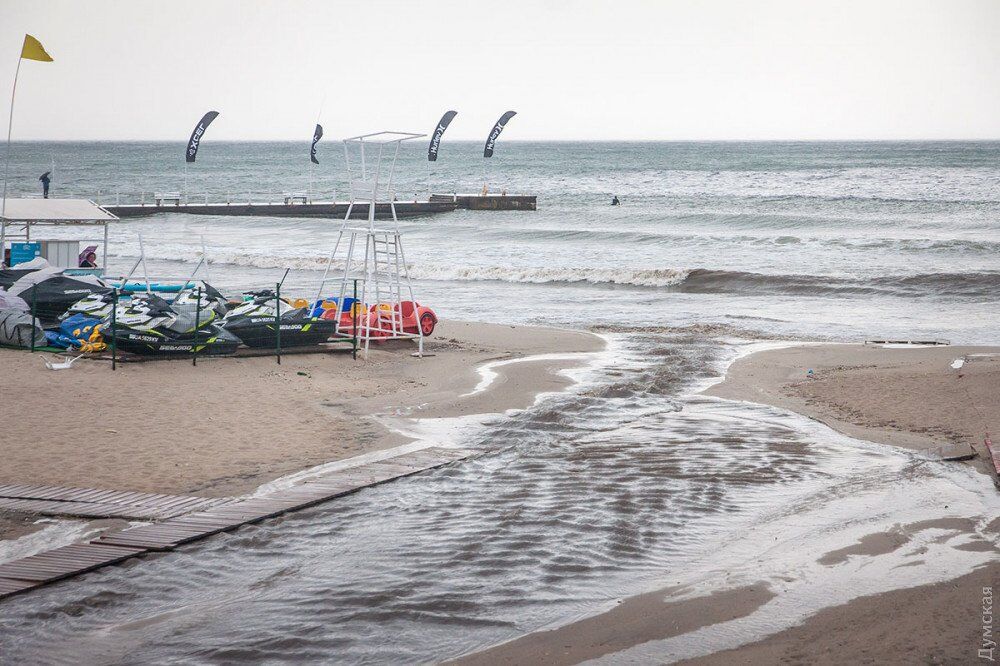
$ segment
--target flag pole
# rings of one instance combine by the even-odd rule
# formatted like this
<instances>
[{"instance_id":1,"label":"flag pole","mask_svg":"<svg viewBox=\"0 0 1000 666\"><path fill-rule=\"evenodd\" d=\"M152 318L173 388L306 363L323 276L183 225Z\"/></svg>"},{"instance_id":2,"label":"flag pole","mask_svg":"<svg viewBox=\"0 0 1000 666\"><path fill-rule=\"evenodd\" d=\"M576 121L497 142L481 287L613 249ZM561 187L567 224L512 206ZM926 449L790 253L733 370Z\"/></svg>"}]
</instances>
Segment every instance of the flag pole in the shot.
<instances>
[{"instance_id":1,"label":"flag pole","mask_svg":"<svg viewBox=\"0 0 1000 666\"><path fill-rule=\"evenodd\" d=\"M12 122L16 89L20 67L23 57L19 56L12 89L11 102L9 113L8 127L4 173L2 203L0 203L0 215L5 214L5 209L11 148L12 126ZM0 244L0 251L6 248L4 245Z\"/></svg>"}]
</instances>

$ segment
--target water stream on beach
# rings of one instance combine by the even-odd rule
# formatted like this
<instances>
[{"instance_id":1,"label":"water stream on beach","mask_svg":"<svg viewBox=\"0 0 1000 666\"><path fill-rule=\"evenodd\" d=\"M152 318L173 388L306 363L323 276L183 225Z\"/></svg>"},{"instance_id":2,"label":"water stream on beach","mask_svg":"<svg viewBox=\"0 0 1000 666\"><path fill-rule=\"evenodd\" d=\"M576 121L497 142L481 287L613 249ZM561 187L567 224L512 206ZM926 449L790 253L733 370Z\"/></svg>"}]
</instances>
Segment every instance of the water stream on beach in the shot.
<instances>
[{"instance_id":1,"label":"water stream on beach","mask_svg":"<svg viewBox=\"0 0 1000 666\"><path fill-rule=\"evenodd\" d=\"M612 350L575 375L579 383L520 412L455 423L412 422L411 427L483 453L474 459L358 493L321 506L12 598L0 605L0 662L176 663L327 660L354 663L413 663L449 658L604 609L623 595L678 585L696 594L763 581L785 594L727 636L771 632L824 605L839 603L848 578L891 589L961 574L991 556L965 546L974 536L932 529L870 568L858 557L823 565L816 560L874 531L936 518L970 518L976 533L1000 507L988 480L965 467L933 463L906 451L861 443L779 410L699 396L733 358L767 338L855 340L882 336L946 338L965 343L998 343L1000 218L1000 144L514 144L492 174L508 188L540 194L537 213L460 212L401 224L420 299L448 318L597 328L609 337ZM204 236L213 258L212 283L230 292L275 281L290 266L289 292L309 293L337 229L331 221L173 216L120 223L113 228L115 266L131 264L141 230L155 272L190 271ZM153 188L177 174L156 168L174 146L125 143L107 151L98 144L17 145L12 170L25 173L57 153L66 186L95 190L113 180L138 190L149 179ZM297 188L296 147L289 144L215 145L219 162L189 176L219 193L272 177L276 190ZM480 167L456 145L453 158L429 174L417 155L404 155L400 190L442 182L470 190ZM637 662L698 653L680 639L632 655ZM614 210L605 204L613 192L626 204Z\"/></svg>"},{"instance_id":2,"label":"water stream on beach","mask_svg":"<svg viewBox=\"0 0 1000 666\"><path fill-rule=\"evenodd\" d=\"M733 355L733 346L682 335L660 335L650 347L627 336L613 337L614 363L580 372L582 383L523 412L493 417L484 425L459 429L461 445L484 452L475 459L364 491L315 508L5 601L0 616L5 656L59 663L82 659L104 663L131 663L137 654L157 663L218 663L247 660L412 663L458 655L605 608L620 596L662 586L689 586L692 594L763 580L779 589L810 586L815 592L860 569L856 559L825 567L814 560L880 528L943 517L971 518L982 529L986 516L1000 512L1000 499L973 471L926 461L913 453L853 441L778 410L692 395ZM987 560L989 553L959 549L971 536L932 531L936 550L921 555L915 546L878 562L878 583L889 589L926 580L929 571L900 565L927 558L942 579ZM838 597L797 597L766 628L779 628ZM447 432L450 423L423 424L426 432Z\"/></svg>"}]
</instances>

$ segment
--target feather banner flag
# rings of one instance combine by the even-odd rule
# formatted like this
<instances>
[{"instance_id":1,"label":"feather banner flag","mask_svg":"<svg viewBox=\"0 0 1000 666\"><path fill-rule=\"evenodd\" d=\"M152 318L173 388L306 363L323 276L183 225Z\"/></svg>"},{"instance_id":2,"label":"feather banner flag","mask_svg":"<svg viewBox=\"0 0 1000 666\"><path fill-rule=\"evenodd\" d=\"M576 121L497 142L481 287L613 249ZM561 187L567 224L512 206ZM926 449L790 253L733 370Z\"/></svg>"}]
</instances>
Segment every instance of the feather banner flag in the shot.
<instances>
[{"instance_id":1,"label":"feather banner flag","mask_svg":"<svg viewBox=\"0 0 1000 666\"><path fill-rule=\"evenodd\" d=\"M188 143L185 158L187 163L191 163L195 162L202 137L210 124L218 117L219 113L215 111L209 111L201 119L193 131Z\"/></svg>"},{"instance_id":2,"label":"feather banner flag","mask_svg":"<svg viewBox=\"0 0 1000 666\"><path fill-rule=\"evenodd\" d=\"M323 127L318 123L315 128L310 151L310 158L311 162L318 165L319 163L316 154L316 146L323 136Z\"/></svg>"},{"instance_id":3,"label":"feather banner flag","mask_svg":"<svg viewBox=\"0 0 1000 666\"><path fill-rule=\"evenodd\" d=\"M32 60L42 62L53 62L53 58L48 54L38 39L29 34L25 34L21 52L16 67L12 86L11 103L9 109L5 164L4 165L2 199L0 199L0 216L5 213L8 179L11 151L11 141L17 83L21 64L23 60ZM6 227L0 227L0 268L4 262L2 250L4 248Z\"/></svg>"},{"instance_id":4,"label":"feather banner flag","mask_svg":"<svg viewBox=\"0 0 1000 666\"><path fill-rule=\"evenodd\" d=\"M457 114L457 111L449 110L444 114L433 132L428 149L428 160L436 162L441 139L445 131Z\"/></svg>"},{"instance_id":5,"label":"feather banner flag","mask_svg":"<svg viewBox=\"0 0 1000 666\"><path fill-rule=\"evenodd\" d=\"M484 157L489 158L493 156L495 143L497 139L507 123L517 113L511 110L504 113L497 122L491 131L487 139L484 150Z\"/></svg>"}]
</instances>

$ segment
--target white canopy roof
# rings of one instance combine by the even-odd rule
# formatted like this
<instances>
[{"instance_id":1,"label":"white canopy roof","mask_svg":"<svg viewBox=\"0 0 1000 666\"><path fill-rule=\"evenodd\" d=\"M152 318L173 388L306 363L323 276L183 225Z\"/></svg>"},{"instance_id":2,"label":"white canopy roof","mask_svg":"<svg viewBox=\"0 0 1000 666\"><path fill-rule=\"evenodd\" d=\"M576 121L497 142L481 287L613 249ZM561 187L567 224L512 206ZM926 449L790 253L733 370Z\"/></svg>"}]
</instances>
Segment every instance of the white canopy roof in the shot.
<instances>
[{"instance_id":1,"label":"white canopy roof","mask_svg":"<svg viewBox=\"0 0 1000 666\"><path fill-rule=\"evenodd\" d=\"M343 142L360 142L381 144L385 144L419 138L426 136L425 134L389 131L383 131L345 138Z\"/></svg>"},{"instance_id":2,"label":"white canopy roof","mask_svg":"<svg viewBox=\"0 0 1000 666\"><path fill-rule=\"evenodd\" d=\"M8 198L2 205L3 212L0 216L5 222L27 222L32 223L47 222L105 223L119 218L90 200L82 199L64 199Z\"/></svg>"}]
</instances>

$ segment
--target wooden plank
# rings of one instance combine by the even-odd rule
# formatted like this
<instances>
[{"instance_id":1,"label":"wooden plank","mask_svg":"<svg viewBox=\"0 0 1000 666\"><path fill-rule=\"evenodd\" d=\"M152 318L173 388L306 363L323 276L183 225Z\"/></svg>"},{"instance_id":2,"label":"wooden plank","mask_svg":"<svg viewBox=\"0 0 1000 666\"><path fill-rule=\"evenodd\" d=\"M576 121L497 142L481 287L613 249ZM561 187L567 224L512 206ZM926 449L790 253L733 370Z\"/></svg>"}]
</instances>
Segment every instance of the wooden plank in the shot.
<instances>
[{"instance_id":1,"label":"wooden plank","mask_svg":"<svg viewBox=\"0 0 1000 666\"><path fill-rule=\"evenodd\" d=\"M113 504L33 500L25 500L0 498L0 508L10 509L54 516L70 516L100 518L117 518L146 520L167 518L177 515L177 511L165 511L150 507L117 505Z\"/></svg>"},{"instance_id":2,"label":"wooden plank","mask_svg":"<svg viewBox=\"0 0 1000 666\"><path fill-rule=\"evenodd\" d=\"M984 444L987 450L988 455L996 480L1000 480L1000 447L994 445L988 433L984 440Z\"/></svg>"},{"instance_id":3,"label":"wooden plank","mask_svg":"<svg viewBox=\"0 0 1000 666\"><path fill-rule=\"evenodd\" d=\"M194 496L168 495L84 488L75 488L55 486L31 486L10 484L0 487L0 507L49 515L109 518L142 519L162 519L223 504L231 500L227 498L206 498Z\"/></svg>"},{"instance_id":4,"label":"wooden plank","mask_svg":"<svg viewBox=\"0 0 1000 666\"><path fill-rule=\"evenodd\" d=\"M110 564L126 559L140 553L142 549L128 548L105 545L85 544L73 544L11 562L0 564L0 578L6 578L31 581L39 583L48 582Z\"/></svg>"},{"instance_id":5,"label":"wooden plank","mask_svg":"<svg viewBox=\"0 0 1000 666\"><path fill-rule=\"evenodd\" d=\"M11 503L21 506L34 506L46 511L115 511L171 516L159 522L102 535L89 543L66 546L0 565L0 597L116 562L153 550L169 550L182 544L319 503L375 485L445 465L473 455L472 451L433 447L379 461L330 473L290 488L259 497L219 499L45 486L23 486L11 484L0 486L0 507Z\"/></svg>"},{"instance_id":6,"label":"wooden plank","mask_svg":"<svg viewBox=\"0 0 1000 666\"><path fill-rule=\"evenodd\" d=\"M90 542L96 545L104 545L126 547L142 549L149 551L166 551L171 550L180 543L177 539L167 538L138 537L121 534L122 535L107 536Z\"/></svg>"},{"instance_id":7,"label":"wooden plank","mask_svg":"<svg viewBox=\"0 0 1000 666\"><path fill-rule=\"evenodd\" d=\"M160 494L88 488L9 484L0 487L0 497L6 498L85 502L96 503L167 508L185 505L209 506L228 501L228 498L209 498L196 496Z\"/></svg>"},{"instance_id":8,"label":"wooden plank","mask_svg":"<svg viewBox=\"0 0 1000 666\"><path fill-rule=\"evenodd\" d=\"M408 465L385 461L379 461L372 464L369 469L373 470L375 473L383 475L388 474L393 474L396 476L405 476L419 472L429 468L431 465L422 464L412 465Z\"/></svg>"},{"instance_id":9,"label":"wooden plank","mask_svg":"<svg viewBox=\"0 0 1000 666\"><path fill-rule=\"evenodd\" d=\"M37 583L29 581L19 580L4 578L0 578L0 598L2 598L30 589L37 586Z\"/></svg>"}]
</instances>

